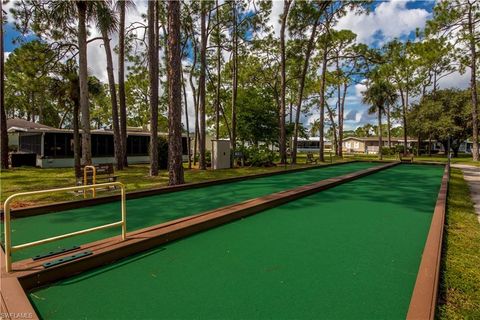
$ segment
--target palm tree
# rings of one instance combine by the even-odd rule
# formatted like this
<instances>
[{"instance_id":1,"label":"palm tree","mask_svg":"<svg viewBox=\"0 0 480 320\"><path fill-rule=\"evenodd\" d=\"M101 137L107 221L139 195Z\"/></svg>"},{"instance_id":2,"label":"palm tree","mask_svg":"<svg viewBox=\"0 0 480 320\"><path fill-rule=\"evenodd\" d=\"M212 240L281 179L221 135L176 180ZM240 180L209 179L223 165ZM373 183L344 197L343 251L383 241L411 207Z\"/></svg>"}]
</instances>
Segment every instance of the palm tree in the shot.
<instances>
[{"instance_id":1,"label":"palm tree","mask_svg":"<svg viewBox=\"0 0 480 320\"><path fill-rule=\"evenodd\" d=\"M120 135L118 109L116 89L113 68L113 62L109 36L117 28L118 22L117 18L113 10L108 6L101 6L97 12L97 25L101 32L105 49L107 64L107 72L112 109L112 121L114 141L114 151L116 162L116 166L117 170L122 170L124 165L123 154L123 147Z\"/></svg>"},{"instance_id":2,"label":"palm tree","mask_svg":"<svg viewBox=\"0 0 480 320\"><path fill-rule=\"evenodd\" d=\"M314 137L315 136L319 133L321 125L320 124L320 119L315 119L310 125L310 133L309 131L310 136Z\"/></svg>"},{"instance_id":3,"label":"palm tree","mask_svg":"<svg viewBox=\"0 0 480 320\"><path fill-rule=\"evenodd\" d=\"M378 156L379 160L382 160L382 148L383 144L382 137L382 114L384 114L386 106L393 104L397 100L397 96L395 88L388 82L383 79L377 78L370 84L365 92L363 92L363 97L362 102L371 105L368 111L370 115L371 114L377 113L378 121L378 133L379 145Z\"/></svg>"},{"instance_id":4,"label":"palm tree","mask_svg":"<svg viewBox=\"0 0 480 320\"><path fill-rule=\"evenodd\" d=\"M87 50L87 23L96 17L96 12L100 8L108 4L104 1L75 0L77 1L54 1L49 3L53 20L61 24L69 24L75 16L77 19L77 39L79 63L79 79L80 95L79 93L82 133L82 160L83 164L92 164L90 121L90 116L88 90L88 73Z\"/></svg>"},{"instance_id":5,"label":"palm tree","mask_svg":"<svg viewBox=\"0 0 480 320\"><path fill-rule=\"evenodd\" d=\"M169 185L184 184L184 176L182 158L182 128L181 119L182 111L181 78L182 69L180 41L180 2L176 0L169 0L168 6L168 80L169 120L169 139L168 152L169 162L168 166L169 172Z\"/></svg>"},{"instance_id":6,"label":"palm tree","mask_svg":"<svg viewBox=\"0 0 480 320\"><path fill-rule=\"evenodd\" d=\"M81 155L80 132L79 127L80 93L78 70L77 66L73 60L69 60L64 64L62 64L59 70L59 74L62 79L57 82L54 88L54 92L60 96L67 96L73 106L72 117L73 140L74 144L73 148L74 154L74 165L76 176L81 176Z\"/></svg>"}]
</instances>

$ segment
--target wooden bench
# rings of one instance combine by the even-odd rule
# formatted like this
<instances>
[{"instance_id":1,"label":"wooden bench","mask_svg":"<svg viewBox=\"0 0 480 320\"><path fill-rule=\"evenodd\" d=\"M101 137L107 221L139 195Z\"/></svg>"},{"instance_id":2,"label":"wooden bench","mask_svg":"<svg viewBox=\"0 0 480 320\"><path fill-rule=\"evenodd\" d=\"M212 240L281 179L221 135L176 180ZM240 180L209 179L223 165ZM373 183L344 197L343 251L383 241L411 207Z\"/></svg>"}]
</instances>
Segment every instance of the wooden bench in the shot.
<instances>
[{"instance_id":1,"label":"wooden bench","mask_svg":"<svg viewBox=\"0 0 480 320\"><path fill-rule=\"evenodd\" d=\"M95 183L99 183L116 182L118 177L115 175L113 163L106 163L104 164L98 164L94 165L96 172L95 179ZM81 166L81 175L76 177L77 185L84 185L84 178L85 166ZM93 170L87 168L87 184L93 184Z\"/></svg>"},{"instance_id":2,"label":"wooden bench","mask_svg":"<svg viewBox=\"0 0 480 320\"><path fill-rule=\"evenodd\" d=\"M403 162L413 163L414 157L415 156L411 153L399 153L399 159L402 163Z\"/></svg>"},{"instance_id":3,"label":"wooden bench","mask_svg":"<svg viewBox=\"0 0 480 320\"><path fill-rule=\"evenodd\" d=\"M306 164L310 164L313 163L318 164L318 160L320 159L315 158L313 153L307 153Z\"/></svg>"}]
</instances>

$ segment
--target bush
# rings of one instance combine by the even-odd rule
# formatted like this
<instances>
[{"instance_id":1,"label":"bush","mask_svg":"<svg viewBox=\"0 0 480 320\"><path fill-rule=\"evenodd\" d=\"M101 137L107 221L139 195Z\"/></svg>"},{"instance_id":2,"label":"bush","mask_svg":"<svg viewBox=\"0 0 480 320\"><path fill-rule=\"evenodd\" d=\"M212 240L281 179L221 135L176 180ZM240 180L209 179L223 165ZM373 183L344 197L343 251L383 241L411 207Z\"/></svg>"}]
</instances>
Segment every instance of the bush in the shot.
<instances>
[{"instance_id":1,"label":"bush","mask_svg":"<svg viewBox=\"0 0 480 320\"><path fill-rule=\"evenodd\" d=\"M381 151L382 155L389 156L396 155L398 152L397 153L396 148L392 147L382 147Z\"/></svg>"},{"instance_id":2,"label":"bush","mask_svg":"<svg viewBox=\"0 0 480 320\"><path fill-rule=\"evenodd\" d=\"M205 153L206 166L209 167L211 166L211 152L210 150L206 150ZM199 162L199 154L196 154L198 155L194 155L196 156L194 157L196 162Z\"/></svg>"},{"instance_id":3,"label":"bush","mask_svg":"<svg viewBox=\"0 0 480 320\"><path fill-rule=\"evenodd\" d=\"M397 144L396 146L395 144L394 150L395 148L395 152L396 154L400 153L403 153L404 151L404 146L401 144ZM412 152L411 148L407 148L407 152L411 153Z\"/></svg>"},{"instance_id":4,"label":"bush","mask_svg":"<svg viewBox=\"0 0 480 320\"><path fill-rule=\"evenodd\" d=\"M243 153L245 160L245 164L250 166L257 167L271 167L276 165L274 163L276 155L273 151L269 150L267 146L258 147L254 146L249 147L239 147L238 150Z\"/></svg>"}]
</instances>

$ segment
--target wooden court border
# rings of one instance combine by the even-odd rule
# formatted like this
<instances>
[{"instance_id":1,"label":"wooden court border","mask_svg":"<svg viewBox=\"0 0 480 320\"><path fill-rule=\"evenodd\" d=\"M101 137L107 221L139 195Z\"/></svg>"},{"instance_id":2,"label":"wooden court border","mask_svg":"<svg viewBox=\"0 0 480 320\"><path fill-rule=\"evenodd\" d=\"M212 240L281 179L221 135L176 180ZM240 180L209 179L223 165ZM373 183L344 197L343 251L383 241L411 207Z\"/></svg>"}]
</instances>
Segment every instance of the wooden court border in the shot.
<instances>
[{"instance_id":1,"label":"wooden court border","mask_svg":"<svg viewBox=\"0 0 480 320\"><path fill-rule=\"evenodd\" d=\"M432 219L419 268L407 315L407 320L433 320L435 316L439 286L440 268L441 257L444 225L447 207L448 187L450 176L450 166L446 164Z\"/></svg>"},{"instance_id":2,"label":"wooden court border","mask_svg":"<svg viewBox=\"0 0 480 320\"><path fill-rule=\"evenodd\" d=\"M13 273L6 273L4 265L4 252L0 249L1 274L2 280L6 279L7 285L2 292L2 298L5 302L3 307L12 313L29 311L34 310L26 294L29 291L94 268L109 264L132 255L136 254L208 229L228 223L268 209L368 175L397 165L400 163L398 162L384 164L363 170L332 178L327 179L307 185L257 198L210 211L134 231L127 234L127 240L121 242L120 237L114 237L82 245L79 250L93 250L93 254L84 258L46 269L41 265L52 257L33 261L29 259L13 263ZM72 251L67 254L55 256L56 259L72 254L77 251ZM34 313L33 319L39 316Z\"/></svg>"}]
</instances>

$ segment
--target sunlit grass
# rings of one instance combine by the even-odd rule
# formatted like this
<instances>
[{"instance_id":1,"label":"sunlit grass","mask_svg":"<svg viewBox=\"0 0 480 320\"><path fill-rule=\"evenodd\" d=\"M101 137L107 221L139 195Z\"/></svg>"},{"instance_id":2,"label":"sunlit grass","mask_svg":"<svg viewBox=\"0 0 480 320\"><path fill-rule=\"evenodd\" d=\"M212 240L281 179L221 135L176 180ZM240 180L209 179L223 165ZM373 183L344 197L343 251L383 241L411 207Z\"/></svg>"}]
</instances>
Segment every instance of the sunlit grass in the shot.
<instances>
[{"instance_id":1,"label":"sunlit grass","mask_svg":"<svg viewBox=\"0 0 480 320\"><path fill-rule=\"evenodd\" d=\"M473 204L469 194L469 188L463 177L462 172L458 169L452 169L448 199L448 206L444 236L440 291L440 302L438 306L437 319L480 319L480 225L475 214Z\"/></svg>"}]
</instances>

